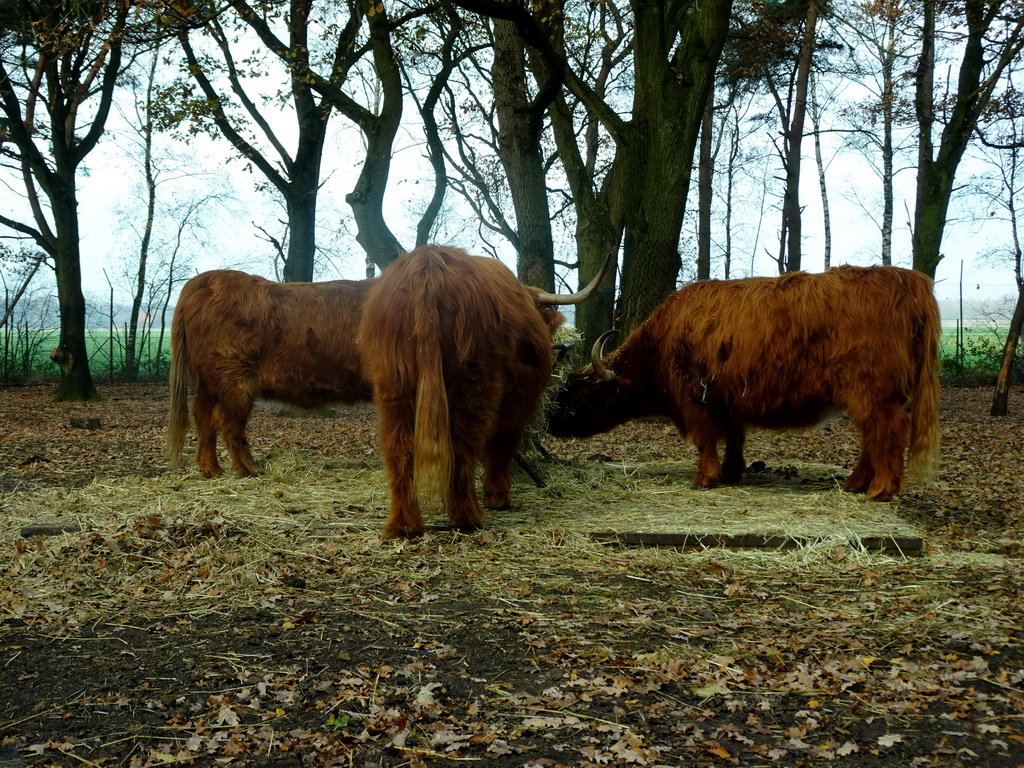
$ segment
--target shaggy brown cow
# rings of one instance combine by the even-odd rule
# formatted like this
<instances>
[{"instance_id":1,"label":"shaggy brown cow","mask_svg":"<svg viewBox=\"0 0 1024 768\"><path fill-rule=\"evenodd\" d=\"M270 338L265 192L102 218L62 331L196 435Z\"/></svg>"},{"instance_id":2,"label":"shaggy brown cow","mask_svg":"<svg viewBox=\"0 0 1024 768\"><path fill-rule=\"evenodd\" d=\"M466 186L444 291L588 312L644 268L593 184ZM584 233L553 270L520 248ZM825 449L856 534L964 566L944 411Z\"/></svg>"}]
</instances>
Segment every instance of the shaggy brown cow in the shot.
<instances>
[{"instance_id":1,"label":"shaggy brown cow","mask_svg":"<svg viewBox=\"0 0 1024 768\"><path fill-rule=\"evenodd\" d=\"M262 470L252 457L245 428L256 398L276 400L304 408L314 408L333 403L351 403L372 398L372 391L363 376L355 340L362 307L373 280L306 283L278 283L238 271L214 269L190 279L182 289L172 320L170 389L171 405L166 444L169 461L176 467L189 425L187 402L190 377L197 386L191 409L197 437L197 464L206 477L221 475L216 443L218 433L222 436L236 473L256 476Z\"/></svg>"},{"instance_id":2,"label":"shaggy brown cow","mask_svg":"<svg viewBox=\"0 0 1024 768\"><path fill-rule=\"evenodd\" d=\"M933 470L938 449L938 341L940 321L930 279L921 273L893 267L841 267L819 274L793 273L779 277L691 283L674 294L604 362L595 343L592 368L571 376L558 395L548 428L553 435L582 437L609 430L631 418L666 415L698 449L699 461L693 485L702 488L739 480L744 470L743 448L746 428L792 429L809 427L845 409L861 434L861 454L844 488L884 502L904 487L904 455L909 435L911 476L925 480ZM726 441L724 466L718 459L718 442ZM908 401L912 404L912 418L903 411Z\"/></svg>"},{"instance_id":3,"label":"shaggy brown cow","mask_svg":"<svg viewBox=\"0 0 1024 768\"><path fill-rule=\"evenodd\" d=\"M387 537L420 535L424 528L417 491L432 491L441 497L444 509L455 527L476 527L484 517L473 486L478 458L485 464L484 506L495 510L508 507L510 492L509 465L550 376L552 364L551 336L564 319L552 305L578 303L594 289L601 276L576 295L558 296L522 286L508 268L495 259L472 256L453 248L425 246L400 257L386 269L368 296L360 329L360 348L378 409L380 440L391 492L390 514L383 533Z\"/></svg>"}]
</instances>

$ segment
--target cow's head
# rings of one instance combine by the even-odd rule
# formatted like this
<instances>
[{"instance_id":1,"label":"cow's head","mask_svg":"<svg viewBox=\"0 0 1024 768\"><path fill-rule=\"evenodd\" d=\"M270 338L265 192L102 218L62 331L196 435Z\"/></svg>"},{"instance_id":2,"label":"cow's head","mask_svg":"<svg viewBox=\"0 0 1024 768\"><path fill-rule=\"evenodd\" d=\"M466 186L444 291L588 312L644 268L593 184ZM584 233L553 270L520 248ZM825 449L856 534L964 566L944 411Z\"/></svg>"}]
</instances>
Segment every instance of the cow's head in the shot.
<instances>
[{"instance_id":1,"label":"cow's head","mask_svg":"<svg viewBox=\"0 0 1024 768\"><path fill-rule=\"evenodd\" d=\"M557 437L584 437L607 431L637 415L630 381L617 375L602 360L603 344L616 330L605 332L595 343L592 350L592 364L582 371L570 374L556 396L548 417L548 432Z\"/></svg>"}]
</instances>

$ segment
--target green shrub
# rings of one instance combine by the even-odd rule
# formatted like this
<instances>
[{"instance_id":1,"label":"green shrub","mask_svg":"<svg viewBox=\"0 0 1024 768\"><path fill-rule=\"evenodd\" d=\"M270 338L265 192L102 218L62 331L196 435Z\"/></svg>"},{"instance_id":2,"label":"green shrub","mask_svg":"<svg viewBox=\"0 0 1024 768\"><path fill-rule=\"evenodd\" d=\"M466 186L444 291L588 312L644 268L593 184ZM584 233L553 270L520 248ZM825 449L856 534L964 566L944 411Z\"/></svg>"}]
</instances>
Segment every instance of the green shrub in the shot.
<instances>
[{"instance_id":1,"label":"green shrub","mask_svg":"<svg viewBox=\"0 0 1024 768\"><path fill-rule=\"evenodd\" d=\"M942 370L939 376L943 384L958 386L991 386L995 381L1000 369L1005 342L993 333L981 335L968 335L959 346L941 348ZM1024 353L1019 345L1017 352L1011 377L1013 383L1021 383L1024 379Z\"/></svg>"}]
</instances>

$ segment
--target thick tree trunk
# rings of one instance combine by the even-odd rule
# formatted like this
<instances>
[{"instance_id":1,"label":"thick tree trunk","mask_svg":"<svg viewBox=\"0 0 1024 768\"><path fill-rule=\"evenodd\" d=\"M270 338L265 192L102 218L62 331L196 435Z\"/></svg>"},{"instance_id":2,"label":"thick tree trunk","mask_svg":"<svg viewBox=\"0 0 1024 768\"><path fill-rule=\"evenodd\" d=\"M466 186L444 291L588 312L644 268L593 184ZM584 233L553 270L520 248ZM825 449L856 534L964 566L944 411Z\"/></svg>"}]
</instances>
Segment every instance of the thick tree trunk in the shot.
<instances>
[{"instance_id":1,"label":"thick tree trunk","mask_svg":"<svg viewBox=\"0 0 1024 768\"><path fill-rule=\"evenodd\" d=\"M364 125L364 134L367 140L366 157L354 189L346 195L346 201L350 207L357 229L355 237L366 253L369 260L382 270L405 251L386 222L383 214L384 198L389 176L393 142L395 134L390 125L381 130Z\"/></svg>"},{"instance_id":2,"label":"thick tree trunk","mask_svg":"<svg viewBox=\"0 0 1024 768\"><path fill-rule=\"evenodd\" d=\"M575 235L579 265L579 287L588 284L610 253L617 257L622 231L613 222L622 219L611 210L609 200L617 197L612 191L619 174L612 172L606 177L600 189L595 186L594 166L599 150L600 140L595 127L584 135L586 157L581 150L571 112L565 100L559 97L549 110L555 143L573 196L576 212ZM591 298L575 307L575 327L582 337L582 346L588 350L600 335L613 327L617 265L617 258Z\"/></svg>"},{"instance_id":3,"label":"thick tree trunk","mask_svg":"<svg viewBox=\"0 0 1024 768\"><path fill-rule=\"evenodd\" d=\"M692 8L682 21L668 13L664 0L633 0L635 27L634 58L635 91L634 118L618 149L616 161L624 163L625 182L616 207L623 211L626 234L623 261L622 290L619 311L619 326L626 334L639 327L676 287L681 263L678 246L700 126L712 92L714 77L730 17L731 0L713 0ZM667 62L666 52L677 34L679 41ZM679 25L678 29L666 26L666 20Z\"/></svg>"},{"instance_id":4,"label":"thick tree trunk","mask_svg":"<svg viewBox=\"0 0 1024 768\"><path fill-rule=\"evenodd\" d=\"M300 134L299 146L289 176L289 184L285 196L289 229L288 249L282 275L286 282L311 282L314 278L318 192L320 184L320 167L326 130L327 118L316 119L318 127L304 126Z\"/></svg>"},{"instance_id":5,"label":"thick tree trunk","mask_svg":"<svg viewBox=\"0 0 1024 768\"><path fill-rule=\"evenodd\" d=\"M55 398L59 401L78 401L100 399L92 381L86 339L86 304L82 288L82 278L78 224L77 200L73 180L65 186L61 194L50 197L54 202L53 212L57 237L57 249L54 255L60 318L60 335L58 347L51 352L51 359L60 366L61 378Z\"/></svg>"},{"instance_id":6,"label":"thick tree trunk","mask_svg":"<svg viewBox=\"0 0 1024 768\"><path fill-rule=\"evenodd\" d=\"M523 283L554 292L554 259L550 212L548 204L545 170L540 145L541 118L530 109L528 100L524 44L514 22L494 19L494 59L492 74L499 130L498 135L499 155L509 184L516 220L518 260L518 277Z\"/></svg>"},{"instance_id":7,"label":"thick tree trunk","mask_svg":"<svg viewBox=\"0 0 1024 768\"><path fill-rule=\"evenodd\" d=\"M363 248L369 258L378 268L383 269L405 251L388 225L384 216L384 196L387 188L394 142L401 123L404 93L396 55L391 43L390 21L382 6L375 6L373 13L367 14L366 20L370 30L370 42L375 72L380 81L382 98L378 114L355 113L342 102L334 104L352 119L358 120L367 142L365 160L354 188L346 197L357 227L356 239Z\"/></svg>"},{"instance_id":8,"label":"thick tree trunk","mask_svg":"<svg viewBox=\"0 0 1024 768\"><path fill-rule=\"evenodd\" d=\"M288 169L288 185L285 195L289 225L288 250L283 271L285 282L308 282L313 280L316 251L316 235L317 207L323 149L330 115L330 110L315 103L308 89L295 88L296 95L294 99L299 127L299 138L293 161Z\"/></svg>"}]
</instances>

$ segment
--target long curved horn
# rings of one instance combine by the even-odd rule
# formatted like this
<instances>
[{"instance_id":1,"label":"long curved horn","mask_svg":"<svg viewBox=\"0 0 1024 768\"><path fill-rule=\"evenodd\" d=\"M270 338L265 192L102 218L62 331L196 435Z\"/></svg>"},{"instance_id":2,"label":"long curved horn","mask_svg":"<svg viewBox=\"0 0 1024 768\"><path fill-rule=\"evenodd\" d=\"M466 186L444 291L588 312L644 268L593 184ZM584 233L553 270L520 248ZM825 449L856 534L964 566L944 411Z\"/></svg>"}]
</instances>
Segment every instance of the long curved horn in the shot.
<instances>
[{"instance_id":1,"label":"long curved horn","mask_svg":"<svg viewBox=\"0 0 1024 768\"><path fill-rule=\"evenodd\" d=\"M535 300L538 304L559 305L570 305L580 303L594 293L612 262L615 252L614 250L607 257L599 272L586 287L574 293L568 294L556 294L538 291Z\"/></svg>"},{"instance_id":2,"label":"long curved horn","mask_svg":"<svg viewBox=\"0 0 1024 768\"><path fill-rule=\"evenodd\" d=\"M603 347L608 338L619 331L616 329L612 329L603 333L597 340L592 348L592 364L595 374L603 381L614 381L617 377L615 373L602 364Z\"/></svg>"}]
</instances>

